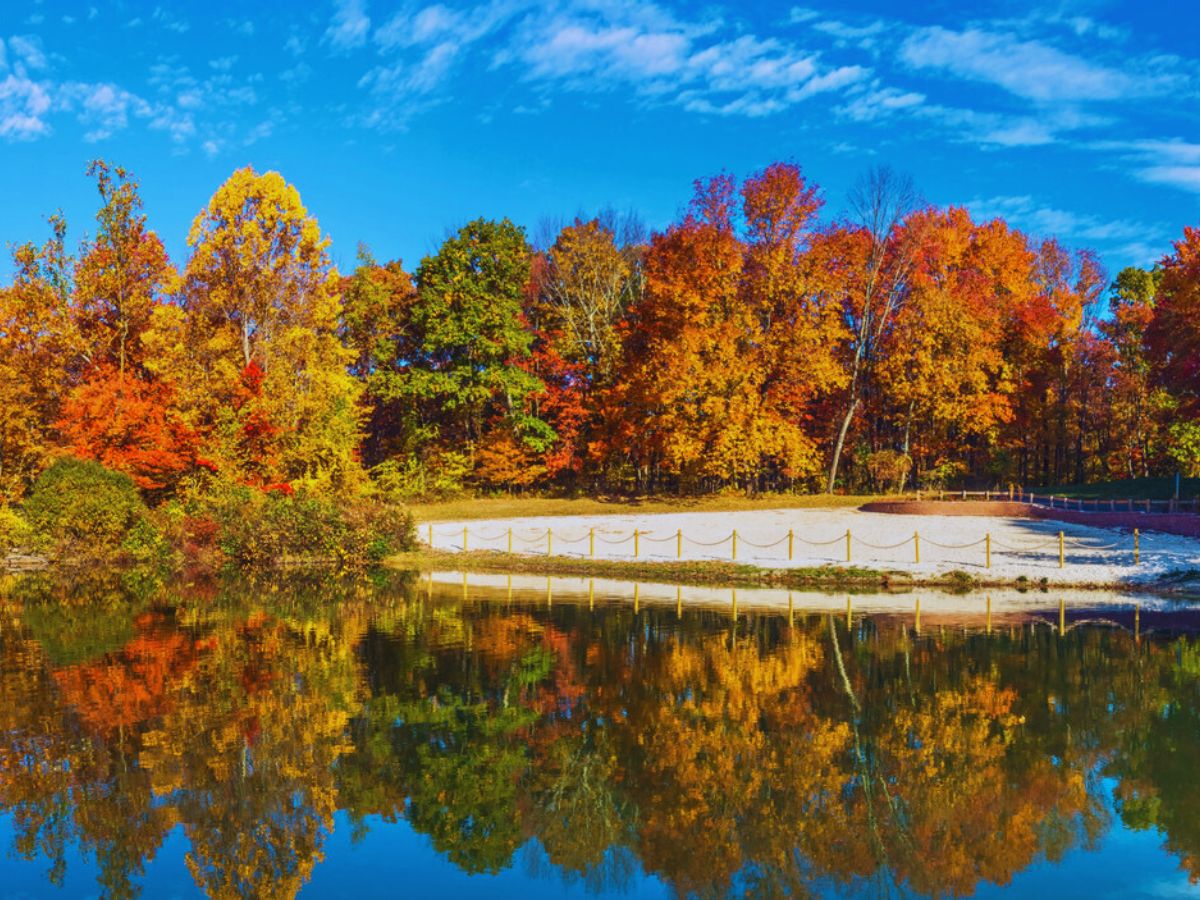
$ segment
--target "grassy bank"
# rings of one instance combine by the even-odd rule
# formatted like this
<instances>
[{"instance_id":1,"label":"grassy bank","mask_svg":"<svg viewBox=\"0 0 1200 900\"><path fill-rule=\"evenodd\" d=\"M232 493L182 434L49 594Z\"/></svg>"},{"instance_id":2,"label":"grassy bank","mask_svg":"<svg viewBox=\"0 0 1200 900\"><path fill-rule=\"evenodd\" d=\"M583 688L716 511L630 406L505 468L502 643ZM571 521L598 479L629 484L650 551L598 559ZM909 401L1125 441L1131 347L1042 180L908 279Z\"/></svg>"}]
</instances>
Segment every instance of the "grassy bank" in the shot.
<instances>
[{"instance_id":1,"label":"grassy bank","mask_svg":"<svg viewBox=\"0 0 1200 900\"><path fill-rule=\"evenodd\" d=\"M529 556L492 551L450 552L423 549L391 556L387 561L388 567L413 571L445 570L469 572L591 577L716 587L776 587L837 590L847 589L889 591L926 587L957 591L993 587L1012 587L1038 589L1051 586L1046 580L1012 579L981 579L961 571L919 578L903 571L886 571L847 566L772 568L720 561L681 561L595 560L561 556ZM1105 588L1113 585L1071 584L1070 589Z\"/></svg>"},{"instance_id":2,"label":"grassy bank","mask_svg":"<svg viewBox=\"0 0 1200 900\"><path fill-rule=\"evenodd\" d=\"M468 498L412 504L408 507L415 520L421 522L454 521L519 517L596 515L633 513L724 512L763 509L790 509L856 507L881 497L873 495L830 495L766 494L751 496L740 494L719 494L699 497L644 497L606 496L573 498L500 496L496 497Z\"/></svg>"}]
</instances>

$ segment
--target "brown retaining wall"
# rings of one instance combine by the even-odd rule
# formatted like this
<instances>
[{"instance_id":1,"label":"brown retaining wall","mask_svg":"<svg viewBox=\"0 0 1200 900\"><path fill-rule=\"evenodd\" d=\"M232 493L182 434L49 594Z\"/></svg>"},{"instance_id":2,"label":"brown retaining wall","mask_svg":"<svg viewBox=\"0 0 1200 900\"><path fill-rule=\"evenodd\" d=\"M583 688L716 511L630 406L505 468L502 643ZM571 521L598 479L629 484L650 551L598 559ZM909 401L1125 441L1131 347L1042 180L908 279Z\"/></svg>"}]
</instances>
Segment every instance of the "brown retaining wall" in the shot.
<instances>
[{"instance_id":1,"label":"brown retaining wall","mask_svg":"<svg viewBox=\"0 0 1200 900\"><path fill-rule=\"evenodd\" d=\"M903 515L985 516L1033 518L1029 504L1005 501L981 501L891 500L868 502L859 508L863 511Z\"/></svg>"}]
</instances>

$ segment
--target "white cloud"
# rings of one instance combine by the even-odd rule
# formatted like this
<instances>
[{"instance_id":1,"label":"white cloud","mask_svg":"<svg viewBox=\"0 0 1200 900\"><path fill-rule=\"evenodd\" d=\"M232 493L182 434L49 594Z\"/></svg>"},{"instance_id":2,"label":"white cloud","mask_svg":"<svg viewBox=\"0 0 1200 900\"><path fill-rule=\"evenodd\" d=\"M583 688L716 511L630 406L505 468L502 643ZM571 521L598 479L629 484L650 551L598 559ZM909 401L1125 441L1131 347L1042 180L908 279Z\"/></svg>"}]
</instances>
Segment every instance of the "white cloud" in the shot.
<instances>
[{"instance_id":1,"label":"white cloud","mask_svg":"<svg viewBox=\"0 0 1200 900\"><path fill-rule=\"evenodd\" d=\"M1135 178L1146 183L1172 187L1188 192L1200 193L1200 143L1191 142L1178 139L1144 139L1128 141L1101 141L1090 145L1091 149L1119 158L1123 167L1131 171Z\"/></svg>"},{"instance_id":2,"label":"white cloud","mask_svg":"<svg viewBox=\"0 0 1200 900\"><path fill-rule=\"evenodd\" d=\"M1105 219L1100 217L1042 205L1029 195L1001 196L972 200L965 205L977 221L1001 218L1037 238L1053 236L1077 246L1099 247L1108 255L1113 255L1142 264L1151 264L1160 256L1169 236L1161 226L1134 221Z\"/></svg>"},{"instance_id":3,"label":"white cloud","mask_svg":"<svg viewBox=\"0 0 1200 900\"><path fill-rule=\"evenodd\" d=\"M883 87L876 81L869 90L860 94L839 109L840 113L855 121L866 122L887 118L900 111L913 109L921 106L926 100L925 95L918 92L908 91L890 87Z\"/></svg>"},{"instance_id":4,"label":"white cloud","mask_svg":"<svg viewBox=\"0 0 1200 900\"><path fill-rule=\"evenodd\" d=\"M9 38L8 45L13 58L13 68L18 69L23 67L27 70L39 71L47 68L47 60L38 38L30 36L14 36Z\"/></svg>"},{"instance_id":5,"label":"white cloud","mask_svg":"<svg viewBox=\"0 0 1200 900\"><path fill-rule=\"evenodd\" d=\"M10 72L0 83L0 137L9 140L29 140L49 134L50 130L46 117L53 103L46 86Z\"/></svg>"},{"instance_id":6,"label":"white cloud","mask_svg":"<svg viewBox=\"0 0 1200 900\"><path fill-rule=\"evenodd\" d=\"M1013 35L972 28L962 31L954 31L938 26L916 29L900 47L900 59L911 68L942 70L961 78L993 84L1017 96L1034 101L1108 101L1135 98L1163 90L1174 80L1168 75L1146 75L1109 67L1062 51L1040 41L1019 39Z\"/></svg>"},{"instance_id":7,"label":"white cloud","mask_svg":"<svg viewBox=\"0 0 1200 900\"><path fill-rule=\"evenodd\" d=\"M78 119L86 128L84 139L89 142L100 141L127 127L130 114L144 119L153 115L153 109L145 100L115 85L108 83L97 84L67 83L59 91L59 102L63 109L75 112Z\"/></svg>"},{"instance_id":8,"label":"white cloud","mask_svg":"<svg viewBox=\"0 0 1200 900\"><path fill-rule=\"evenodd\" d=\"M366 13L365 0L336 0L334 16L324 35L324 40L336 49L345 51L360 47L366 43L370 28L370 18Z\"/></svg>"},{"instance_id":9,"label":"white cloud","mask_svg":"<svg viewBox=\"0 0 1200 900\"><path fill-rule=\"evenodd\" d=\"M162 27L170 31L180 34L187 33L190 29L190 23L175 16L169 11L163 7L157 6L153 11L151 18Z\"/></svg>"}]
</instances>

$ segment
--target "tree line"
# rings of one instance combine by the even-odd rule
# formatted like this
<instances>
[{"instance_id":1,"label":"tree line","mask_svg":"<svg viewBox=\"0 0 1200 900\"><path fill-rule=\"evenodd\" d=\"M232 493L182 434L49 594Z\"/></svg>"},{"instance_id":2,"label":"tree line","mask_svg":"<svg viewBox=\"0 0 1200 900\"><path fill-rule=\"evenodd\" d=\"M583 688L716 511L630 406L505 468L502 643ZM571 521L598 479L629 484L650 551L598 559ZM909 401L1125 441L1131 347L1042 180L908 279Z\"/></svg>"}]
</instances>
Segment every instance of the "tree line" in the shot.
<instances>
[{"instance_id":1,"label":"tree line","mask_svg":"<svg viewBox=\"0 0 1200 900\"><path fill-rule=\"evenodd\" d=\"M895 485L1046 484L1200 471L1200 229L1189 228L1153 269L1124 268L1111 282L1094 253L1023 234L1000 219L978 222L962 207L937 208L921 201L908 180L882 168L864 175L841 218L822 217L822 194L793 163L774 163L742 180L724 174L696 182L692 200L673 224L649 235L633 216L578 217L532 246L524 230L506 219L469 221L411 272L362 248L352 273L338 273L319 225L281 174L239 169L215 193L188 231L188 259L177 268L147 221L135 178L120 167L96 160L88 168L101 196L93 234L72 251L62 215L51 216L48 239L14 247L12 281L0 288L0 499L15 503L54 457L70 453L128 474L150 498L167 497L213 479L288 494L298 491L405 499L470 490L558 489L627 492L746 490L857 490Z\"/></svg>"}]
</instances>

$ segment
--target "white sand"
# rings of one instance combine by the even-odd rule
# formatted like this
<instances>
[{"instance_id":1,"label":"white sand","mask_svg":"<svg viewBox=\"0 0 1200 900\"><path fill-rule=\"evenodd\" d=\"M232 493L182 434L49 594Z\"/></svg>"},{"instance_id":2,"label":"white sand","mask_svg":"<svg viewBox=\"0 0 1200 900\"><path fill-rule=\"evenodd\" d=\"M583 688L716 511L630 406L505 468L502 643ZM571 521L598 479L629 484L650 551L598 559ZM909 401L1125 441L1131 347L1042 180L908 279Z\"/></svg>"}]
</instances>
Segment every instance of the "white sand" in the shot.
<instances>
[{"instance_id":1,"label":"white sand","mask_svg":"<svg viewBox=\"0 0 1200 900\"><path fill-rule=\"evenodd\" d=\"M1154 580L1172 572L1200 569L1200 540L1153 532L1141 534L1141 565L1133 566L1133 535L1123 531L1039 520L964 516L905 516L840 509L747 510L739 512L536 517L433 523L433 547L453 551L463 550L463 527L467 527L469 550L507 550L509 529L513 530L513 552L535 555L553 554L586 558L589 554L589 529L594 529L595 559L634 560L633 531L640 531L636 559L667 561L677 559L677 529L683 532L682 560L732 560L731 533L738 531L736 562L767 567L854 567L932 576L958 570L980 577L1045 579L1054 584L1135 584ZM1066 565L1060 569L1057 533L1065 531ZM984 535L992 535L991 568L986 568ZM920 533L920 564L915 561L913 532ZM794 533L792 560L788 561L788 529ZM850 563L846 559L846 530L852 534ZM427 540L429 524L419 524L418 538ZM554 530L548 549L546 529Z\"/></svg>"}]
</instances>

